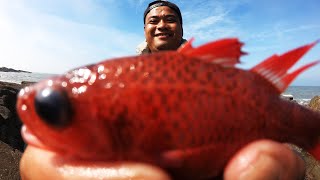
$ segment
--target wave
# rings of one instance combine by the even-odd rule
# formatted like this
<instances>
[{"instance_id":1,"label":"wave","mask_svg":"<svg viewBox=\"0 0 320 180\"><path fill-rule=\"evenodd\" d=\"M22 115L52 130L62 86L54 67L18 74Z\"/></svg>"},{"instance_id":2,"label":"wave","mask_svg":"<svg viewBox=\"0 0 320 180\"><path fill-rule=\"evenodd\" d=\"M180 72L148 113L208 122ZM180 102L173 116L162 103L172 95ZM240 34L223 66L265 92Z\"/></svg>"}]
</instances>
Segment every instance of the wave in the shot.
<instances>
[{"instance_id":1,"label":"wave","mask_svg":"<svg viewBox=\"0 0 320 180\"><path fill-rule=\"evenodd\" d=\"M308 105L310 103L311 99L294 99L293 101L297 102L299 104L304 105Z\"/></svg>"}]
</instances>

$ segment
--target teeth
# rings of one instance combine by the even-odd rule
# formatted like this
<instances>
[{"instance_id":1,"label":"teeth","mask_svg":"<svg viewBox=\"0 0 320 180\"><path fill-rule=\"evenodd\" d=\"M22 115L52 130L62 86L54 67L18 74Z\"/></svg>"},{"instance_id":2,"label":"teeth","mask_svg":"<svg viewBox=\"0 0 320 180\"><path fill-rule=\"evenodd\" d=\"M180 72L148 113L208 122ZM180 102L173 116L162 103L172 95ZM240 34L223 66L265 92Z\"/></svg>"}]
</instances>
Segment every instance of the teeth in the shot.
<instances>
[{"instance_id":1,"label":"teeth","mask_svg":"<svg viewBox=\"0 0 320 180\"><path fill-rule=\"evenodd\" d=\"M156 36L169 36L169 34L159 34Z\"/></svg>"}]
</instances>

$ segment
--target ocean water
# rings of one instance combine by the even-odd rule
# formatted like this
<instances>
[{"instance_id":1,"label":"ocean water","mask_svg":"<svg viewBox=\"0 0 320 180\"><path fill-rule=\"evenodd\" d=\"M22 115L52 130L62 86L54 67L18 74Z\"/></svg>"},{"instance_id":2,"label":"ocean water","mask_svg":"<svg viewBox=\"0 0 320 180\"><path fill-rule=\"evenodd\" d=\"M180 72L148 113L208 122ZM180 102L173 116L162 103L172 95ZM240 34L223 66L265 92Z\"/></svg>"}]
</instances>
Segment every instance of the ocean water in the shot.
<instances>
[{"instance_id":1,"label":"ocean water","mask_svg":"<svg viewBox=\"0 0 320 180\"><path fill-rule=\"evenodd\" d=\"M320 96L320 86L289 86L285 92L282 94L286 94L293 95L294 100L298 102L300 104L308 104L310 101L314 96Z\"/></svg>"},{"instance_id":2,"label":"ocean water","mask_svg":"<svg viewBox=\"0 0 320 180\"><path fill-rule=\"evenodd\" d=\"M307 104L313 97L319 95L320 97L320 86L289 86L288 89L282 94L289 94L293 96L294 100L301 104ZM43 79L45 79L51 76L53 76L53 74L33 73L26 73L6 72L0 72L0 81L10 82L15 83L21 83L21 81L28 81L37 82Z\"/></svg>"},{"instance_id":3,"label":"ocean water","mask_svg":"<svg viewBox=\"0 0 320 180\"><path fill-rule=\"evenodd\" d=\"M22 81L26 81L37 82L41 80L45 79L51 76L53 76L53 74L36 73L32 73L14 72L0 72L0 81L16 83L20 84Z\"/></svg>"}]
</instances>

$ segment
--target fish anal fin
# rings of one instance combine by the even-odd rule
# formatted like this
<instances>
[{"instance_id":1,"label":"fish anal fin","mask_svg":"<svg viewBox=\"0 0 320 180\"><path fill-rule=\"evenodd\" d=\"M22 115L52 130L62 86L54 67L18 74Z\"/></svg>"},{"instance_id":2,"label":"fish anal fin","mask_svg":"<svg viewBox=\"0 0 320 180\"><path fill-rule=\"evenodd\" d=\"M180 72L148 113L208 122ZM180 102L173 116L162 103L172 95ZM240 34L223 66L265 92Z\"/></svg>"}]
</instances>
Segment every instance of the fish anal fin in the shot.
<instances>
[{"instance_id":1,"label":"fish anal fin","mask_svg":"<svg viewBox=\"0 0 320 180\"><path fill-rule=\"evenodd\" d=\"M188 176L181 179L209 179L209 177L214 177L220 174L225 164L225 158L217 158L211 155L215 152L224 152L226 146L224 142L217 142L213 144L208 144L204 146L196 146L191 148L177 149L173 149L162 153L160 159L161 163L166 167L170 168L175 169L174 175L178 173L181 177L186 175ZM227 153L222 153L222 156L228 157ZM186 170L189 170L187 174Z\"/></svg>"},{"instance_id":2,"label":"fish anal fin","mask_svg":"<svg viewBox=\"0 0 320 180\"><path fill-rule=\"evenodd\" d=\"M226 38L228 39L223 39L211 42L208 43L203 45L196 48L192 48L191 43L191 42L186 44L180 49L177 51L190 57L192 57L197 58L207 62L219 64L227 66L233 66L238 63L239 63L240 56L245 54L247 53L242 52L240 48L244 45L236 38Z\"/></svg>"},{"instance_id":3,"label":"fish anal fin","mask_svg":"<svg viewBox=\"0 0 320 180\"><path fill-rule=\"evenodd\" d=\"M268 58L261 63L257 65L250 69L251 72L254 72L260 75L265 78L271 83L273 84L280 94L280 93L284 92L289 85L300 73L309 68L319 63L318 61L313 62L306 65L298 69L291 73L288 73L288 70L306 53L319 41L317 41L306 45L287 52L282 55L274 55Z\"/></svg>"}]
</instances>

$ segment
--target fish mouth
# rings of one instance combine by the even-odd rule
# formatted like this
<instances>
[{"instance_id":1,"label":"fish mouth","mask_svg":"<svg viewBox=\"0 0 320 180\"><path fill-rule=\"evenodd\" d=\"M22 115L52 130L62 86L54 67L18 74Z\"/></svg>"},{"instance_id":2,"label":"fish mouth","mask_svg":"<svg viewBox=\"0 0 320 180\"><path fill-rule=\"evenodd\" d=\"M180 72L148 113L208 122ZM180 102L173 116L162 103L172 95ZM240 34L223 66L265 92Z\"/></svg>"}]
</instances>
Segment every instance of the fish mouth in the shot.
<instances>
[{"instance_id":1,"label":"fish mouth","mask_svg":"<svg viewBox=\"0 0 320 180\"><path fill-rule=\"evenodd\" d=\"M73 156L73 155L66 152L57 150L58 149L53 149L44 144L43 141L38 138L27 125L23 124L21 130L21 135L24 141L27 145L40 150L48 152L55 155L55 157L61 161L61 160L66 161L74 161L76 162L81 159L76 156ZM92 161L90 160L89 160L87 161Z\"/></svg>"},{"instance_id":2,"label":"fish mouth","mask_svg":"<svg viewBox=\"0 0 320 180\"><path fill-rule=\"evenodd\" d=\"M73 163L78 164L93 164L97 162L96 160L90 159L83 159L79 157L73 155L66 152L60 152L52 149L46 146L31 130L28 126L24 124L21 129L21 134L23 139L25 143L33 149L37 149L37 151L42 151L46 153L49 153L55 156L54 157L53 159L57 160L60 162L70 163L73 164Z\"/></svg>"},{"instance_id":3,"label":"fish mouth","mask_svg":"<svg viewBox=\"0 0 320 180\"><path fill-rule=\"evenodd\" d=\"M31 128L29 128L25 125L23 125L21 129L21 134L24 141L26 143L29 145L31 145L38 148L43 149L48 149L37 136L34 135L30 129Z\"/></svg>"}]
</instances>

